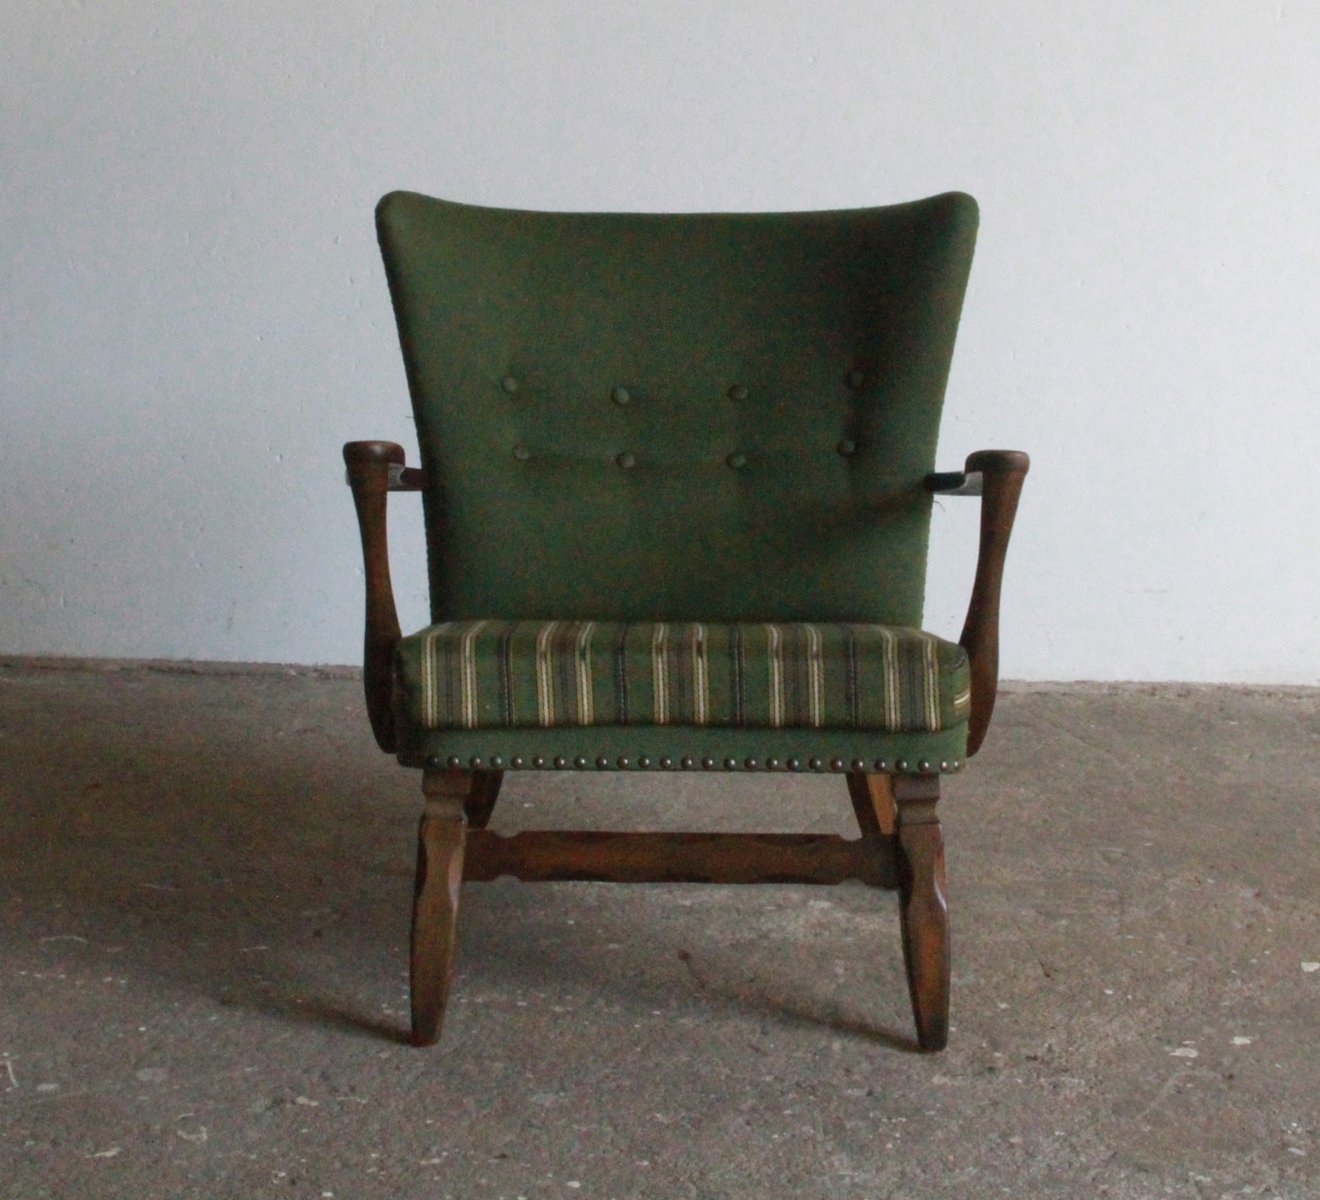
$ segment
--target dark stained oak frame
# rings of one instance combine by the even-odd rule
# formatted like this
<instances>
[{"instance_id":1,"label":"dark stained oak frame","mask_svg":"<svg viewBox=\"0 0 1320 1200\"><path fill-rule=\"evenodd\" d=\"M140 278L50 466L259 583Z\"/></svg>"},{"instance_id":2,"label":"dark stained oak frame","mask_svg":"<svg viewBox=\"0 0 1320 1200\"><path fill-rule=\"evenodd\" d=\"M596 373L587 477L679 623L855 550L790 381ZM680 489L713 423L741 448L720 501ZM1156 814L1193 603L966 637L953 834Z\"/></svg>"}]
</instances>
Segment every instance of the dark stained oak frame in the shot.
<instances>
[{"instance_id":1,"label":"dark stained oak frame","mask_svg":"<svg viewBox=\"0 0 1320 1200\"><path fill-rule=\"evenodd\" d=\"M410 958L412 1042L422 1047L438 1040L452 977L461 884L509 875L525 881L592 880L619 882L838 883L848 879L898 891L905 966L920 1049L939 1050L947 1044L950 956L942 832L936 810L940 792L939 776L851 772L845 777L861 836L852 840L832 835L685 833L523 832L506 838L486 829L502 783L503 771L427 769L423 773L424 811L420 822ZM979 552L970 602L960 641L968 653L971 678L968 757L980 748L992 715L997 690L999 602L1007 548L1029 459L1019 451L985 450L968 456L964 471L929 475L924 484L931 493L982 496ZM392 686L393 654L401 635L390 578L386 524L387 493L422 489L423 472L406 467L403 447L388 441L359 441L346 444L343 453L359 521L365 569L364 695L373 732L382 750L396 750Z\"/></svg>"}]
</instances>

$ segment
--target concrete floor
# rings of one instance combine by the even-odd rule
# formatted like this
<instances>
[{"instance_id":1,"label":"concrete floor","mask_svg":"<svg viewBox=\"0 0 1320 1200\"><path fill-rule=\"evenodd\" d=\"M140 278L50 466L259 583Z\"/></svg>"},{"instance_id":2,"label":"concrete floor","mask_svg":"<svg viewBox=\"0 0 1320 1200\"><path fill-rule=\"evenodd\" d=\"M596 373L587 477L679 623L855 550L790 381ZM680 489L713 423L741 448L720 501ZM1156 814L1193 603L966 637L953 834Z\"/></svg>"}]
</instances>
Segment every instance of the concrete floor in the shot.
<instances>
[{"instance_id":1,"label":"concrete floor","mask_svg":"<svg viewBox=\"0 0 1320 1200\"><path fill-rule=\"evenodd\" d=\"M443 1045L427 1052L405 1046L407 928L418 782L372 746L354 679L343 672L84 668L13 662L0 668L0 1186L7 1197L252 1197L875 1198L881 1197L1320 1197L1320 803L1320 692L1160 687L1015 688L1005 693L985 751L944 793L954 939L954 1030L945 1054L914 1053L892 893L839 888L483 884L466 889L458 975ZM510 775L493 825L850 829L851 813L840 779Z\"/></svg>"}]
</instances>

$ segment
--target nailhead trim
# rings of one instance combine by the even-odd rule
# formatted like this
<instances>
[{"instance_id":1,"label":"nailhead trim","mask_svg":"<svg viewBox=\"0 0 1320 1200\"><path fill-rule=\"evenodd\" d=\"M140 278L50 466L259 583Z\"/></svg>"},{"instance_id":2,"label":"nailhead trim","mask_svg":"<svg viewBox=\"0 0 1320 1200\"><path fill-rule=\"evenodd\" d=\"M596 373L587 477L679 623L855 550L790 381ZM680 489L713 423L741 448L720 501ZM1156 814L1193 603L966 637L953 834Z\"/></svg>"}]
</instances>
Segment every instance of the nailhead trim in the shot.
<instances>
[{"instance_id":1,"label":"nailhead trim","mask_svg":"<svg viewBox=\"0 0 1320 1200\"><path fill-rule=\"evenodd\" d=\"M903 759L891 763L883 758L875 760L831 758L828 762L816 755L806 759L769 757L761 761L752 755L741 761L731 757L720 759L707 755L699 759L687 754L678 760L666 755L653 759L645 754L634 760L625 754L612 759L603 754L592 758L580 754L570 760L561 754L548 761L542 754L529 757L519 754L511 756L507 765L514 770L546 768L586 770L590 769L649 770L694 769L734 771L738 769L799 772L804 769L834 772L921 774L955 773L962 770L965 764L960 760L920 760L916 763ZM487 763L481 756L470 756L465 765L460 756L452 755L443 760L437 754L426 757L424 767L431 771L463 769L505 769L505 761L501 755L492 755Z\"/></svg>"}]
</instances>

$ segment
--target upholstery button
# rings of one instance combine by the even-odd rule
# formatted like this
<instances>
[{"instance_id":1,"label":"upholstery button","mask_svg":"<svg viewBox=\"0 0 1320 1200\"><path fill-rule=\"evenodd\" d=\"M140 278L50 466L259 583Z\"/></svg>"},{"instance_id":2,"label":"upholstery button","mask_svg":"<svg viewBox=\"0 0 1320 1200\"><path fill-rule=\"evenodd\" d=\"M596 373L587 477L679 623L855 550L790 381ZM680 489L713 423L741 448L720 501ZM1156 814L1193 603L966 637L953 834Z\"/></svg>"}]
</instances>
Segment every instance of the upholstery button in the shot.
<instances>
[{"instance_id":1,"label":"upholstery button","mask_svg":"<svg viewBox=\"0 0 1320 1200\"><path fill-rule=\"evenodd\" d=\"M842 456L847 457L853 455L857 450L856 444L853 440L844 438L838 442L836 448L837 452Z\"/></svg>"},{"instance_id":2,"label":"upholstery button","mask_svg":"<svg viewBox=\"0 0 1320 1200\"><path fill-rule=\"evenodd\" d=\"M731 387L727 393L730 399L737 401L743 401L747 399L749 395L748 387L738 384Z\"/></svg>"},{"instance_id":3,"label":"upholstery button","mask_svg":"<svg viewBox=\"0 0 1320 1200\"><path fill-rule=\"evenodd\" d=\"M866 377L863 371L859 369L854 369L847 375L847 383L849 387L855 390L860 389L865 382Z\"/></svg>"},{"instance_id":4,"label":"upholstery button","mask_svg":"<svg viewBox=\"0 0 1320 1200\"><path fill-rule=\"evenodd\" d=\"M507 393L512 394L518 390L519 383L515 377L510 375L504 377L501 381L501 387Z\"/></svg>"},{"instance_id":5,"label":"upholstery button","mask_svg":"<svg viewBox=\"0 0 1320 1200\"><path fill-rule=\"evenodd\" d=\"M612 401L619 405L627 405L631 400L630 392L625 387L615 387L611 394Z\"/></svg>"},{"instance_id":6,"label":"upholstery button","mask_svg":"<svg viewBox=\"0 0 1320 1200\"><path fill-rule=\"evenodd\" d=\"M742 469L746 464L747 460L745 456L738 452L734 452L727 455L726 462L728 466L734 469Z\"/></svg>"},{"instance_id":7,"label":"upholstery button","mask_svg":"<svg viewBox=\"0 0 1320 1200\"><path fill-rule=\"evenodd\" d=\"M620 468L627 470L632 469L636 464L636 457L630 452L625 451L617 455L615 461Z\"/></svg>"},{"instance_id":8,"label":"upholstery button","mask_svg":"<svg viewBox=\"0 0 1320 1200\"><path fill-rule=\"evenodd\" d=\"M531 456L530 450L522 444L514 445L512 452L514 459L520 462L525 462L530 460Z\"/></svg>"}]
</instances>

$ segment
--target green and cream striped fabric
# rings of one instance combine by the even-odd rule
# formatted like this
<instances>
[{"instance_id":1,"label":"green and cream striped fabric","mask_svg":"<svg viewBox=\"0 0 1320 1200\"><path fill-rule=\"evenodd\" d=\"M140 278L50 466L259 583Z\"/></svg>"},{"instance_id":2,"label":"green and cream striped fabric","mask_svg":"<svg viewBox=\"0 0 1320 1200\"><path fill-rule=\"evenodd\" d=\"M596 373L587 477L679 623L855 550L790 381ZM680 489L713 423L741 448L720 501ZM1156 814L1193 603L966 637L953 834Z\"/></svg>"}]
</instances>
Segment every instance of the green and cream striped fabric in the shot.
<instances>
[{"instance_id":1,"label":"green and cream striped fabric","mask_svg":"<svg viewBox=\"0 0 1320 1200\"><path fill-rule=\"evenodd\" d=\"M439 623L401 641L396 662L398 698L403 718L421 729L473 729L667 725L786 729L825 728L894 732L937 731L966 722L971 703L967 656L961 647L918 630L865 624L534 621L477 620Z\"/></svg>"}]
</instances>

